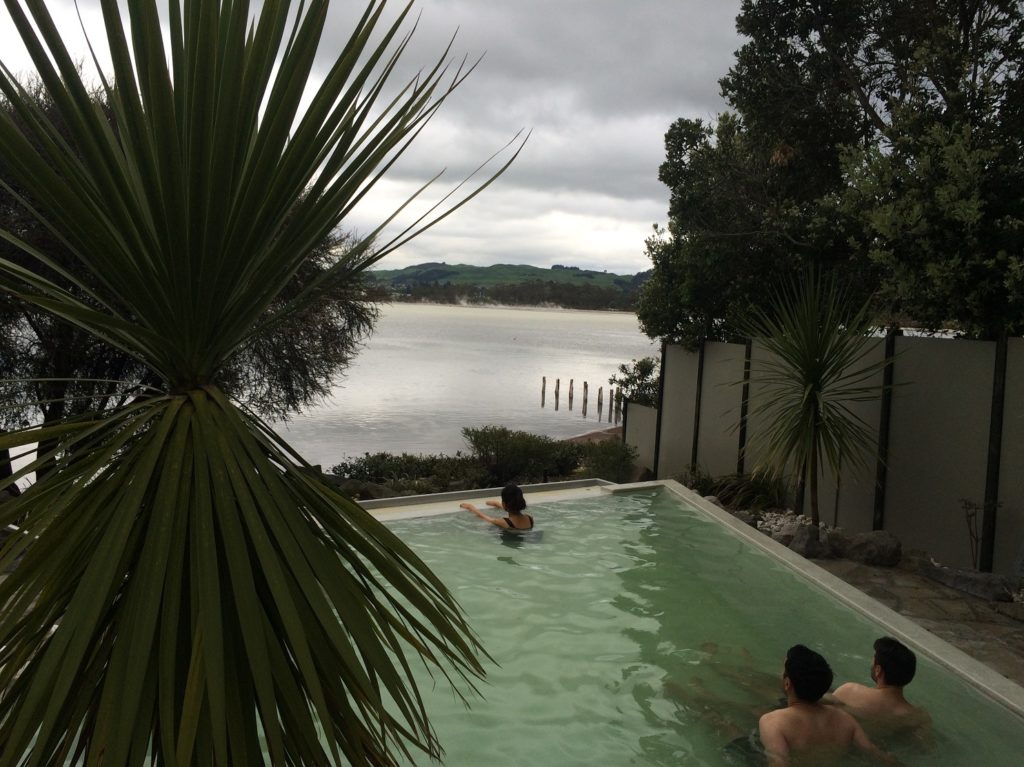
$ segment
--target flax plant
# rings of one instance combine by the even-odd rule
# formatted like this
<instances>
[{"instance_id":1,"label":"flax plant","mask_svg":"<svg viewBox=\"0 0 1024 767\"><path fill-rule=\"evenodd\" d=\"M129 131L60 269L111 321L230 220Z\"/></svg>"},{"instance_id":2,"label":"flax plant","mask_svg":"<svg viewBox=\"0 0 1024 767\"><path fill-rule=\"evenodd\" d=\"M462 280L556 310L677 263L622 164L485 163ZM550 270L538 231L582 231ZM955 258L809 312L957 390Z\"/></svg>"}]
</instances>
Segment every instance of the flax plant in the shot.
<instances>
[{"instance_id":1,"label":"flax plant","mask_svg":"<svg viewBox=\"0 0 1024 767\"><path fill-rule=\"evenodd\" d=\"M752 365L751 380L759 389L751 401L748 417L758 416L763 425L751 437L751 445L761 449L759 471L781 472L795 466L800 482L808 488L813 524L819 525L818 482L825 465L838 475L844 460L850 465L861 467L877 446L872 428L852 409L855 403L878 399L883 388L876 380L886 362L868 359L872 349L870 304L854 305L845 289L833 278L824 277L812 270L801 280L795 280L777 289L763 308L755 307L747 319L745 331L760 342L767 354Z\"/></svg>"},{"instance_id":2,"label":"flax plant","mask_svg":"<svg viewBox=\"0 0 1024 767\"><path fill-rule=\"evenodd\" d=\"M0 151L11 175L31 196L36 214L74 257L74 267L66 270L7 230L1 234L33 256L37 269L0 260L0 288L87 330L141 361L157 381L114 412L0 435L0 449L54 444L14 476L50 468L23 496L0 507L0 524L21 526L0 549L0 567L13 569L0 586L0 765L321 765L389 765L420 751L437 758L442 753L411 671L420 662L467 694L482 672L479 644L450 593L407 546L356 504L316 479L300 456L257 417L232 403L215 385L219 368L251 337L442 218L488 185L501 170L440 205L354 265L347 259L284 306L273 300L302 264L403 151L472 67L447 65L448 51L391 97L384 90L406 45L409 5L385 22L383 1L371 0L318 88L303 98L327 16L327 1L168 0L163 28L155 0L101 1L113 75L101 82L114 120L99 111L43 0L4 0L67 131L62 136L4 66L0 89L20 119L0 116Z\"/></svg>"}]
</instances>

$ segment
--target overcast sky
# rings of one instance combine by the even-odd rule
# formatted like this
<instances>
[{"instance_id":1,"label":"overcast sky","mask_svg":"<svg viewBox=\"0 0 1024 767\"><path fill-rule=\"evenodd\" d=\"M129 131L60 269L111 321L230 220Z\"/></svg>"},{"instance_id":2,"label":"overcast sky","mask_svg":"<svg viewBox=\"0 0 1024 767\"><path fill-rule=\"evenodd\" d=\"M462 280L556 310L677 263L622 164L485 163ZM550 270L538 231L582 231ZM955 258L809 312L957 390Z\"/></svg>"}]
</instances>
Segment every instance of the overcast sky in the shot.
<instances>
[{"instance_id":1,"label":"overcast sky","mask_svg":"<svg viewBox=\"0 0 1024 767\"><path fill-rule=\"evenodd\" d=\"M449 219L381 262L383 269L430 261L484 265L497 263L562 264L629 274L649 268L643 244L653 224L665 222L668 192L657 180L665 130L678 116L712 118L724 107L717 82L729 67L740 42L733 25L741 0L420 0L415 4L421 15L414 42L406 54L407 71L431 64L457 29L454 54L484 59L438 114L408 154L348 223L359 232L372 229L384 213L440 169L448 168L435 196L523 129L533 134L513 167L487 191ZM325 63L346 38L352 14L364 4L353 0L335 0L321 57ZM17 72L29 67L5 11L0 11L0 59ZM75 49L85 53L72 0L51 0L50 5ZM99 41L97 0L79 0L91 38Z\"/></svg>"}]
</instances>

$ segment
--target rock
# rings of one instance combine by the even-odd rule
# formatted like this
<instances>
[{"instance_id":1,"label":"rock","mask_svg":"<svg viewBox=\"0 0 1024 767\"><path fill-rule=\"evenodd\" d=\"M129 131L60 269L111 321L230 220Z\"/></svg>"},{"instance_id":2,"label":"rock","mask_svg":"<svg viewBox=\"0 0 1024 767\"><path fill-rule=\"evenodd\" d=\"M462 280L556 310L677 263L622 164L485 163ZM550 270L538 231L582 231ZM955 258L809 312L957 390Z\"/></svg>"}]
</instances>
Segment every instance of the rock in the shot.
<instances>
[{"instance_id":1,"label":"rock","mask_svg":"<svg viewBox=\"0 0 1024 767\"><path fill-rule=\"evenodd\" d=\"M989 601L1006 602L1012 602L1012 584L1009 578L1002 575L933 565L922 570L925 575L945 585L955 589Z\"/></svg>"},{"instance_id":2,"label":"rock","mask_svg":"<svg viewBox=\"0 0 1024 767\"><path fill-rule=\"evenodd\" d=\"M845 558L850 545L851 539L849 535L841 529L837 528L828 528L824 532L827 544L830 550L831 556L837 558Z\"/></svg>"},{"instance_id":3,"label":"rock","mask_svg":"<svg viewBox=\"0 0 1024 767\"><path fill-rule=\"evenodd\" d=\"M742 522L752 527L756 527L756 519L755 515L748 511L742 510L738 510L731 512L733 516Z\"/></svg>"},{"instance_id":4,"label":"rock","mask_svg":"<svg viewBox=\"0 0 1024 767\"><path fill-rule=\"evenodd\" d=\"M858 534L851 537L845 551L845 557L850 560L874 566L893 567L899 563L902 555L902 547L900 541L893 535L886 531L872 531Z\"/></svg>"},{"instance_id":5,"label":"rock","mask_svg":"<svg viewBox=\"0 0 1024 767\"><path fill-rule=\"evenodd\" d=\"M813 526L799 525L788 545L791 550L803 557L817 559L832 557L832 549L828 542L827 537L823 540L821 532Z\"/></svg>"},{"instance_id":6,"label":"rock","mask_svg":"<svg viewBox=\"0 0 1024 767\"><path fill-rule=\"evenodd\" d=\"M794 524L803 524L808 525L812 523L809 518L801 515L797 515L791 511L780 512L761 511L757 525L758 529L770 536L781 531L788 526ZM789 532L796 532L794 528Z\"/></svg>"},{"instance_id":7,"label":"rock","mask_svg":"<svg viewBox=\"0 0 1024 767\"><path fill-rule=\"evenodd\" d=\"M772 532L771 537L786 546L790 545L799 531L806 526L795 518L785 521L777 531Z\"/></svg>"}]
</instances>

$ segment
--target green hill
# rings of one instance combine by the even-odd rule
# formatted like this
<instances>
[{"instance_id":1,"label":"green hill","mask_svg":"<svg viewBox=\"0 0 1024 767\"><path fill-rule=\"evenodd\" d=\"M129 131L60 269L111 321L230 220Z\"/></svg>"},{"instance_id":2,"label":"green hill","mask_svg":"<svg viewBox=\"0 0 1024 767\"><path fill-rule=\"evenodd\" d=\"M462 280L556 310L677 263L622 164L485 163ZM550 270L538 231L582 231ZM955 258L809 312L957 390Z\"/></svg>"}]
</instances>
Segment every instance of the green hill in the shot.
<instances>
[{"instance_id":1,"label":"green hill","mask_svg":"<svg viewBox=\"0 0 1024 767\"><path fill-rule=\"evenodd\" d=\"M557 266L546 268L524 265L499 264L485 267L468 265L450 265L443 263L426 263L395 270L372 270L367 273L368 277L395 287L438 285L446 285L488 288L498 286L516 285L537 281L582 286L586 285L608 289L629 290L635 283L636 275L620 275L571 267Z\"/></svg>"}]
</instances>

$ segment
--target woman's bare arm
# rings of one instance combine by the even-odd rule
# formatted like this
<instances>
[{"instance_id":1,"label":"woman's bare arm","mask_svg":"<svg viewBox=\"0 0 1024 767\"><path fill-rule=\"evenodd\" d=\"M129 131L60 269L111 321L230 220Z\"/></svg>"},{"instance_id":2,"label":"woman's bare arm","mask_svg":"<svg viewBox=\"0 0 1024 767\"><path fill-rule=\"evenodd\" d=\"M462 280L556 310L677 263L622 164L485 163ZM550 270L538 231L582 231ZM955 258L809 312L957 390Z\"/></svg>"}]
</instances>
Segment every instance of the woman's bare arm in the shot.
<instances>
[{"instance_id":1,"label":"woman's bare arm","mask_svg":"<svg viewBox=\"0 0 1024 767\"><path fill-rule=\"evenodd\" d=\"M460 503L460 508L467 510L471 512L481 519L486 521L493 525L503 528L507 528L509 526L501 519L491 517L481 511L475 506L472 503Z\"/></svg>"}]
</instances>

